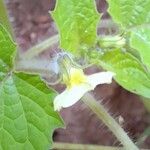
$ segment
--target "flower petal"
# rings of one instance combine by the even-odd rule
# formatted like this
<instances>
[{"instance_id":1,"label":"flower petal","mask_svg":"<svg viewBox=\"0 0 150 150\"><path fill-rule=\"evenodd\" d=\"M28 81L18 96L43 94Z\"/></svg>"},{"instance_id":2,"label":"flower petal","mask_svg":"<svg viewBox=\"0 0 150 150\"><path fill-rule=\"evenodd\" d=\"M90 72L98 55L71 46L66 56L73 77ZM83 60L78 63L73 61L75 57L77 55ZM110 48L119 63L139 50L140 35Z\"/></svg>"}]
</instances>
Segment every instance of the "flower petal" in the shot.
<instances>
[{"instance_id":1,"label":"flower petal","mask_svg":"<svg viewBox=\"0 0 150 150\"><path fill-rule=\"evenodd\" d=\"M63 92L57 96L55 97L54 102L54 109L59 111L62 107L65 108L71 106L77 102L85 93L93 89L89 84L83 83L82 84L75 86L71 87L73 88L67 89Z\"/></svg>"},{"instance_id":2,"label":"flower petal","mask_svg":"<svg viewBox=\"0 0 150 150\"><path fill-rule=\"evenodd\" d=\"M115 74L112 72L108 72L110 71L106 72L103 72L97 73L87 76L88 83L93 87L93 89L99 84L106 84L104 83L109 84L112 82L112 78Z\"/></svg>"}]
</instances>

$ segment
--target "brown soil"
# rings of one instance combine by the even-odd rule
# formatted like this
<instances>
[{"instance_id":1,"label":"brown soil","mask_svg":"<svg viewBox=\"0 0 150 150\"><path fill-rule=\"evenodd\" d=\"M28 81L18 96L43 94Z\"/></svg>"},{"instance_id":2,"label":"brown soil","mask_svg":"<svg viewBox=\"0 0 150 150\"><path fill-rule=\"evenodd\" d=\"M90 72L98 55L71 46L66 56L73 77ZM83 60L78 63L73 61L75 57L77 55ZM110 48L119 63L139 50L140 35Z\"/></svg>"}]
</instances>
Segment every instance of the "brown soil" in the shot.
<instances>
[{"instance_id":1,"label":"brown soil","mask_svg":"<svg viewBox=\"0 0 150 150\"><path fill-rule=\"evenodd\" d=\"M19 45L23 51L57 32L54 24L48 12L48 11L53 9L55 4L54 0L7 0L7 4L14 30L16 35L16 39ZM122 88L117 84L113 81L112 85L106 85L98 86L94 92L95 97L103 104L116 119L117 121L123 118L122 126L123 126L133 140L136 141L140 136L143 132L150 124L149 114L144 107L139 97L127 91ZM54 136L55 141L69 142L78 143L99 144L104 145L119 145L116 139L111 133L92 113L82 102L79 102L72 107L61 110L61 114L64 119L66 123L66 129L59 129L55 131ZM107 6L106 1L102 0L97 1L97 6L100 12L106 12ZM150 139L147 139L141 146L146 148L150 148ZM90 72L97 71L93 67ZM105 13L104 17L108 17L108 13Z\"/></svg>"}]
</instances>

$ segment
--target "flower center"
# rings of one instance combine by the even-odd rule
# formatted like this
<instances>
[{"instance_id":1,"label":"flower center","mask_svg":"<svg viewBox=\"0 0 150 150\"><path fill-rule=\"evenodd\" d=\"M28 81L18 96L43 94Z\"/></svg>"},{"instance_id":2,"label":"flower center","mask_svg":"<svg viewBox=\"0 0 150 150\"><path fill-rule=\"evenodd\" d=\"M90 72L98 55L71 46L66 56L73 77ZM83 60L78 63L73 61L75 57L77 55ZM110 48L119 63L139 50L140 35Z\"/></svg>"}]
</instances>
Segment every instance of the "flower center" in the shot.
<instances>
[{"instance_id":1,"label":"flower center","mask_svg":"<svg viewBox=\"0 0 150 150\"><path fill-rule=\"evenodd\" d=\"M82 83L85 83L87 80L86 75L85 77L84 73L82 69L71 68L69 71L69 81L67 83L67 87L70 88L74 86L78 85Z\"/></svg>"}]
</instances>

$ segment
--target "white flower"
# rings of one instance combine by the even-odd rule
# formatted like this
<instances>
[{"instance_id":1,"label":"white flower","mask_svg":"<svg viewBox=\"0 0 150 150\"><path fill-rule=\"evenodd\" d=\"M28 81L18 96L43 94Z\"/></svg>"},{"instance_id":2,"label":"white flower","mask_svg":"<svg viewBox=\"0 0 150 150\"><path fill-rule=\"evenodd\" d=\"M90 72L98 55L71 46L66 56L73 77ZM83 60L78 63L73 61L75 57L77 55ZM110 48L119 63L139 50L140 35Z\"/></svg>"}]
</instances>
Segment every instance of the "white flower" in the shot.
<instances>
[{"instance_id":1,"label":"white flower","mask_svg":"<svg viewBox=\"0 0 150 150\"><path fill-rule=\"evenodd\" d=\"M65 108L71 106L77 102L77 101L81 99L81 98L85 93L89 91L94 90L95 87L99 84L110 84L114 75L114 73L110 72L103 72L97 73L87 76L83 73L83 70L75 68L71 68L69 71L69 81L65 84L67 84L67 86L66 90L62 92L62 93L55 97L54 102L54 109L58 111L62 108Z\"/></svg>"}]
</instances>

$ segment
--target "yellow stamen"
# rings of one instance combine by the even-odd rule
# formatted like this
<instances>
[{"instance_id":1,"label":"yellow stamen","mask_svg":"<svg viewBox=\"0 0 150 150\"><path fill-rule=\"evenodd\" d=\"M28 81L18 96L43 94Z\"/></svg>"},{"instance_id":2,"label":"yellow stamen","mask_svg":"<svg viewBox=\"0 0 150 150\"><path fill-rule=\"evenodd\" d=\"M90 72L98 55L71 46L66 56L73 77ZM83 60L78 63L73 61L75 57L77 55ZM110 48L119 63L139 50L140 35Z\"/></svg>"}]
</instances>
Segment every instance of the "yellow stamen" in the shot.
<instances>
[{"instance_id":1,"label":"yellow stamen","mask_svg":"<svg viewBox=\"0 0 150 150\"><path fill-rule=\"evenodd\" d=\"M70 79L68 87L69 88L73 86L78 85L87 81L87 79L85 75L84 74L83 70L74 68L71 68L69 74Z\"/></svg>"}]
</instances>

